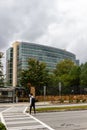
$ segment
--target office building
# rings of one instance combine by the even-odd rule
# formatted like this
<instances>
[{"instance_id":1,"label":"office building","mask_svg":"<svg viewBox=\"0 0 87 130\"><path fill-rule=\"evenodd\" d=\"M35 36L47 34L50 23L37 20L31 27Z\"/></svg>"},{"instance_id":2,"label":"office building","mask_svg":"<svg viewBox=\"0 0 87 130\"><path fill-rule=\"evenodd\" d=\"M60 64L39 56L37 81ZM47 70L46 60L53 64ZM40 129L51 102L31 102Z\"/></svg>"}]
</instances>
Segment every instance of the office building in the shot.
<instances>
[{"instance_id":1,"label":"office building","mask_svg":"<svg viewBox=\"0 0 87 130\"><path fill-rule=\"evenodd\" d=\"M7 55L6 62L6 72L7 80L8 84L9 84L15 87L16 85L17 87L18 81L18 74L19 70L26 69L28 65L29 64L27 62L29 58L34 58L42 62L45 62L47 64L47 68L51 71L54 69L57 63L64 59L70 59L76 63L77 64L76 56L72 53L68 52L68 51L52 47L38 44L33 43L21 42L17 42L19 41L15 42L14 42L11 48L9 48L6 52L6 57Z\"/></svg>"}]
</instances>

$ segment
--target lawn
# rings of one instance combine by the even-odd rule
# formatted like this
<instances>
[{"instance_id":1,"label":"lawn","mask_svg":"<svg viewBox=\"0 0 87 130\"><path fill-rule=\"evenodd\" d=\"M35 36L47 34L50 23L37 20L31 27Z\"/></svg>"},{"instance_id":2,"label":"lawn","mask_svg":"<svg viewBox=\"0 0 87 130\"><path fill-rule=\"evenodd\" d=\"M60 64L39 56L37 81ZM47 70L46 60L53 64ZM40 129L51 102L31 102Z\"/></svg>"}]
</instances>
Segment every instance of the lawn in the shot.
<instances>
[{"instance_id":1,"label":"lawn","mask_svg":"<svg viewBox=\"0 0 87 130\"><path fill-rule=\"evenodd\" d=\"M57 107L51 107L37 108L36 111L39 112L51 112L54 111L52 112L57 111L65 111L78 110L87 110L87 106L85 105L81 106L71 106Z\"/></svg>"}]
</instances>

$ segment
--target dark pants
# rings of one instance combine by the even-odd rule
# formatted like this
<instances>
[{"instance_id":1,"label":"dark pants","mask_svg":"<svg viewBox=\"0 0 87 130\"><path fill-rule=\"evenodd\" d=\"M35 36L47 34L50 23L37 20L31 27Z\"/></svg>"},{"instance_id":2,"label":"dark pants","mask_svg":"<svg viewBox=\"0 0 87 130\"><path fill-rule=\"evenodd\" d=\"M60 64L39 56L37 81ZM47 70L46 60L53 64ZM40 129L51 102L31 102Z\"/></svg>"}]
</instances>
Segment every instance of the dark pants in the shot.
<instances>
[{"instance_id":1,"label":"dark pants","mask_svg":"<svg viewBox=\"0 0 87 130\"><path fill-rule=\"evenodd\" d=\"M35 108L35 104L31 105L30 106L30 113L31 115L32 108L33 106L34 114L35 114L36 112Z\"/></svg>"}]
</instances>

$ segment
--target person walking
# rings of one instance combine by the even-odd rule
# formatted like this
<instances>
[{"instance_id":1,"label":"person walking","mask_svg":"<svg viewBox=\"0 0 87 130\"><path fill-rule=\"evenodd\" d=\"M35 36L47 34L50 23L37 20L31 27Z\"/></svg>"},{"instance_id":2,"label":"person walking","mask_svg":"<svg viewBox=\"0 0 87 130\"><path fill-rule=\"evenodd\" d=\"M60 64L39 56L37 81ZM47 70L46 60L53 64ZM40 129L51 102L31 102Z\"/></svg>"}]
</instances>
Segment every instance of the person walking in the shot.
<instances>
[{"instance_id":1,"label":"person walking","mask_svg":"<svg viewBox=\"0 0 87 130\"><path fill-rule=\"evenodd\" d=\"M30 113L31 115L32 108L33 106L34 114L36 113L35 106L35 98L32 93L28 96L30 96Z\"/></svg>"}]
</instances>

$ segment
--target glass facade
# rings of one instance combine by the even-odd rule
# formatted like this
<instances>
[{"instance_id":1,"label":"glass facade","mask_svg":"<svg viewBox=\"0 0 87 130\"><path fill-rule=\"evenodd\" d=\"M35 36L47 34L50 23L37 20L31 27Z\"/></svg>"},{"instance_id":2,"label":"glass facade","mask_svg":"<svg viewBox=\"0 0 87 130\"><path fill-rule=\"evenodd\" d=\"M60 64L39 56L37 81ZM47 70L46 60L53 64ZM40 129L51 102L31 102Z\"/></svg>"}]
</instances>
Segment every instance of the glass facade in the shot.
<instances>
[{"instance_id":1,"label":"glass facade","mask_svg":"<svg viewBox=\"0 0 87 130\"><path fill-rule=\"evenodd\" d=\"M46 63L48 68L51 70L53 70L58 62L64 59L70 59L76 63L76 59L75 55L71 53L64 50L59 49L47 46L35 44L33 43L29 43L21 42L19 46L19 68L24 69L28 68L27 67L27 59L30 58L36 58L38 60Z\"/></svg>"},{"instance_id":2,"label":"glass facade","mask_svg":"<svg viewBox=\"0 0 87 130\"><path fill-rule=\"evenodd\" d=\"M27 59L30 58L34 58L40 61L45 62L46 62L47 66L50 70L53 70L58 62L64 59L70 59L76 63L76 59L75 55L71 53L64 50L59 49L47 46L37 44L31 43L29 43L21 42L19 46L19 68L24 69L26 69L27 65Z\"/></svg>"},{"instance_id":3,"label":"glass facade","mask_svg":"<svg viewBox=\"0 0 87 130\"><path fill-rule=\"evenodd\" d=\"M64 59L70 59L76 63L77 63L76 56L74 54L64 50L48 46L41 45L39 44L31 43L23 42L19 42L19 44L17 46L17 72L20 70L25 69L26 69L28 64L27 65L27 60L30 58L34 58L42 62L45 62L47 64L47 68L51 71L53 70L58 62ZM12 53L14 49L15 48L10 48L7 52L7 64L8 62L7 71L7 76L10 82L11 80L12 82L12 69L15 69L11 67L13 66L12 65L13 57L12 59L13 54ZM18 78L18 72L17 74L17 80Z\"/></svg>"}]
</instances>

